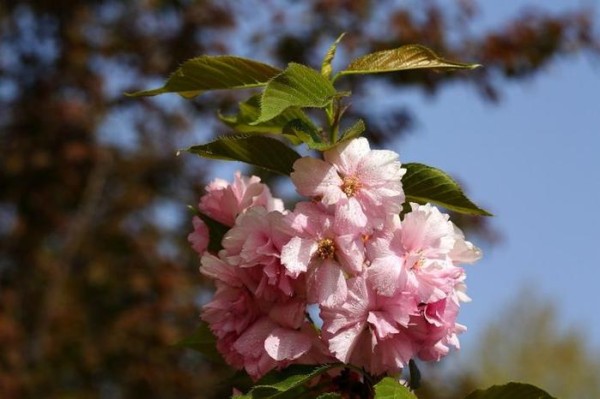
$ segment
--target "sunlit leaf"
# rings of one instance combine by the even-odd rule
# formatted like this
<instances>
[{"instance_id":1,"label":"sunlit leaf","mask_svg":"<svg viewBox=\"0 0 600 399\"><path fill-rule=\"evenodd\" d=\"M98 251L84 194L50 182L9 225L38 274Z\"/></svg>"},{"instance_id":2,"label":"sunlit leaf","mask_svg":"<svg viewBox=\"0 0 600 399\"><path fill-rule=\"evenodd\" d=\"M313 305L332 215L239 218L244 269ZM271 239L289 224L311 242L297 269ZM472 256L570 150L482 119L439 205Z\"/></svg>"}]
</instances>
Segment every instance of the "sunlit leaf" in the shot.
<instances>
[{"instance_id":1,"label":"sunlit leaf","mask_svg":"<svg viewBox=\"0 0 600 399\"><path fill-rule=\"evenodd\" d=\"M290 63L288 67L280 74L268 82L261 99L261 112L259 117L253 124L258 124L263 123L277 116L290 107L313 107L322 108L327 106L337 94L335 89L329 80L313 69L303 65L294 63Z\"/></svg>"},{"instance_id":2,"label":"sunlit leaf","mask_svg":"<svg viewBox=\"0 0 600 399\"><path fill-rule=\"evenodd\" d=\"M282 134L295 145L302 143L295 135L290 135L284 134L284 128L290 121L299 120L312 128L316 129L308 116L300 109L296 107L290 107L274 118L266 122L255 124L251 124L260 116L260 95L251 96L247 101L239 103L239 112L234 115L225 115L219 114L219 119L237 132L242 133L251 133Z\"/></svg>"},{"instance_id":3,"label":"sunlit leaf","mask_svg":"<svg viewBox=\"0 0 600 399\"><path fill-rule=\"evenodd\" d=\"M458 184L448 175L439 169L418 163L407 163L402 166L408 170L402 179L403 187L406 197L407 202L415 202L420 204L433 203L443 207L463 214L492 216L492 214L474 204L471 200L468 199Z\"/></svg>"},{"instance_id":4,"label":"sunlit leaf","mask_svg":"<svg viewBox=\"0 0 600 399\"><path fill-rule=\"evenodd\" d=\"M417 399L417 397L406 387L401 384L396 380L389 377L385 377L378 383L374 386L375 390L375 399Z\"/></svg>"},{"instance_id":5,"label":"sunlit leaf","mask_svg":"<svg viewBox=\"0 0 600 399\"><path fill-rule=\"evenodd\" d=\"M345 35L345 33L342 33L330 47L327 52L322 63L321 69L321 73L324 77L328 79L331 77L332 69L332 62L335 56L337 49L337 47Z\"/></svg>"},{"instance_id":6,"label":"sunlit leaf","mask_svg":"<svg viewBox=\"0 0 600 399\"><path fill-rule=\"evenodd\" d=\"M288 175L293 171L292 165L300 156L298 153L280 141L269 137L253 135L238 135L236 136L223 136L214 141L207 144L190 147L186 151L199 155L206 158L237 161L243 162L281 174Z\"/></svg>"},{"instance_id":7,"label":"sunlit leaf","mask_svg":"<svg viewBox=\"0 0 600 399\"><path fill-rule=\"evenodd\" d=\"M302 392L307 389L303 386L317 376L326 372L332 368L340 366L337 364L329 364L316 366L306 365L292 365L281 371L276 371L269 373L260 380L257 383L247 394L234 397L240 399L254 399L259 398L263 399L274 398L293 398L298 392Z\"/></svg>"},{"instance_id":8,"label":"sunlit leaf","mask_svg":"<svg viewBox=\"0 0 600 399\"><path fill-rule=\"evenodd\" d=\"M339 73L339 75L357 74L368 74L428 68L474 69L481 65L456 62L441 58L428 48L421 45L411 44L390 50L386 50L368 54L352 61L348 67Z\"/></svg>"},{"instance_id":9,"label":"sunlit leaf","mask_svg":"<svg viewBox=\"0 0 600 399\"><path fill-rule=\"evenodd\" d=\"M164 86L160 88L127 94L134 97L143 96L152 96L165 93L177 93L187 98L194 97L207 90L251 88L265 85L269 80L281 72L281 70L266 64L252 60L234 56L224 55L222 56L201 56L188 60L169 77Z\"/></svg>"},{"instance_id":10,"label":"sunlit leaf","mask_svg":"<svg viewBox=\"0 0 600 399\"><path fill-rule=\"evenodd\" d=\"M496 385L484 390L477 390L468 395L465 399L557 399L546 392L539 388L529 384L511 382L502 386Z\"/></svg>"},{"instance_id":11,"label":"sunlit leaf","mask_svg":"<svg viewBox=\"0 0 600 399\"><path fill-rule=\"evenodd\" d=\"M216 349L216 339L206 323L202 323L196 332L192 335L183 339L175 344L175 347L191 349L201 353L209 360L216 363L225 363L222 357Z\"/></svg>"}]
</instances>

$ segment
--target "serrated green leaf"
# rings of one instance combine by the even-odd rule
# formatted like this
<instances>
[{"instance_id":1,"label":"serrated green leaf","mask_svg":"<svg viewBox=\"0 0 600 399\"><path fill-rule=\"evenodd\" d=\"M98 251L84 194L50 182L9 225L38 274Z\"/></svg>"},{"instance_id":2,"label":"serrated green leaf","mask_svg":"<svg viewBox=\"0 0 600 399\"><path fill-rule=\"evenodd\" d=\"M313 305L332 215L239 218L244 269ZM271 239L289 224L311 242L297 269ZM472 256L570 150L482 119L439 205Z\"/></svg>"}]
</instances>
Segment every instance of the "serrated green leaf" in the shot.
<instances>
[{"instance_id":1,"label":"serrated green leaf","mask_svg":"<svg viewBox=\"0 0 600 399\"><path fill-rule=\"evenodd\" d=\"M180 348L186 348L194 350L201 353L209 360L216 363L222 364L224 361L222 357L216 348L216 339L206 323L202 323L196 332L192 335L183 339L175 344L174 346Z\"/></svg>"},{"instance_id":2,"label":"serrated green leaf","mask_svg":"<svg viewBox=\"0 0 600 399\"><path fill-rule=\"evenodd\" d=\"M288 135L292 135L296 137L308 146L309 148L324 151L332 147L330 143L325 141L320 131L316 127L306 124L303 120L295 119L287 123L283 131Z\"/></svg>"},{"instance_id":3,"label":"serrated green leaf","mask_svg":"<svg viewBox=\"0 0 600 399\"><path fill-rule=\"evenodd\" d=\"M511 382L504 385L496 385L484 390L477 390L468 395L465 399L557 399L546 392L539 388L529 384Z\"/></svg>"},{"instance_id":4,"label":"serrated green leaf","mask_svg":"<svg viewBox=\"0 0 600 399\"><path fill-rule=\"evenodd\" d=\"M237 132L241 133L256 134L282 134L296 146L302 142L294 135L290 135L284 134L284 128L291 120L299 120L312 128L316 129L310 118L300 109L296 107L290 107L276 117L268 121L257 124L251 124L260 116L260 95L256 95L249 98L247 101L239 103L239 112L235 115L225 115L219 114L220 120Z\"/></svg>"},{"instance_id":5,"label":"serrated green leaf","mask_svg":"<svg viewBox=\"0 0 600 399\"><path fill-rule=\"evenodd\" d=\"M298 391L305 391L304 385L317 376L324 373L332 368L340 366L337 364L329 364L327 365L314 366L306 365L292 365L281 371L270 372L260 380L257 383L247 394L234 397L240 399L275 399L294 398Z\"/></svg>"},{"instance_id":6,"label":"serrated green leaf","mask_svg":"<svg viewBox=\"0 0 600 399\"><path fill-rule=\"evenodd\" d=\"M403 187L407 201L423 204L430 202L463 214L492 216L492 214L476 205L470 200L466 196L458 184L448 175L439 169L418 163L407 163L402 166L408 170L402 179Z\"/></svg>"},{"instance_id":7,"label":"serrated green leaf","mask_svg":"<svg viewBox=\"0 0 600 399\"><path fill-rule=\"evenodd\" d=\"M368 74L427 68L473 69L479 67L479 64L472 64L456 62L444 59L440 57L427 47L420 45L413 44L400 47L396 49L380 51L366 55L352 61L348 67L339 73L339 75L357 74Z\"/></svg>"},{"instance_id":8,"label":"serrated green leaf","mask_svg":"<svg viewBox=\"0 0 600 399\"><path fill-rule=\"evenodd\" d=\"M327 52L322 63L321 69L321 73L324 77L328 79L331 77L332 69L332 62L335 56L337 49L337 47L345 35L347 33L342 33L330 47Z\"/></svg>"},{"instance_id":9,"label":"serrated green leaf","mask_svg":"<svg viewBox=\"0 0 600 399\"><path fill-rule=\"evenodd\" d=\"M343 133L341 137L340 142L356 138L358 137L365 131L366 127L363 120L361 119L356 122L356 123L346 130Z\"/></svg>"},{"instance_id":10,"label":"serrated green leaf","mask_svg":"<svg viewBox=\"0 0 600 399\"><path fill-rule=\"evenodd\" d=\"M223 55L221 56L202 56L191 59L183 63L168 79L163 87L155 89L126 94L131 97L150 96L166 93L177 93L187 98L194 97L207 90L231 89L239 89L263 86L276 75L280 74L281 70L264 63L236 56Z\"/></svg>"},{"instance_id":11,"label":"serrated green leaf","mask_svg":"<svg viewBox=\"0 0 600 399\"><path fill-rule=\"evenodd\" d=\"M378 383L374 386L375 390L375 399L417 399L417 397L406 387L401 384L397 381L390 377L385 377Z\"/></svg>"},{"instance_id":12,"label":"serrated green leaf","mask_svg":"<svg viewBox=\"0 0 600 399\"><path fill-rule=\"evenodd\" d=\"M199 155L206 158L237 161L244 162L279 174L288 175L293 171L293 163L301 156L292 149L280 141L269 137L252 135L238 135L236 136L223 136L214 141L207 144L190 147L186 151Z\"/></svg>"},{"instance_id":13,"label":"serrated green leaf","mask_svg":"<svg viewBox=\"0 0 600 399\"><path fill-rule=\"evenodd\" d=\"M337 94L335 89L329 80L313 69L303 65L294 63L290 63L288 67L281 73L268 82L261 99L261 112L259 117L253 124L258 124L263 123L274 118L290 107L313 107L322 108L327 106Z\"/></svg>"}]
</instances>

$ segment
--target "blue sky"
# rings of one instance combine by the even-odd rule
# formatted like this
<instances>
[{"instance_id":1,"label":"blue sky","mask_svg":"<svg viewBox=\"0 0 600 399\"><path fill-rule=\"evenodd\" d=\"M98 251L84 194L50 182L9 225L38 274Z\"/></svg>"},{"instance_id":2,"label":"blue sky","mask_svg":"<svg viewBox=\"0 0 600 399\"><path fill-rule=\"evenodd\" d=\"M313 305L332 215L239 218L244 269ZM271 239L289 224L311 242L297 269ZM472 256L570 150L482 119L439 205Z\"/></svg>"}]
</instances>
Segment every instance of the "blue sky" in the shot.
<instances>
[{"instance_id":1,"label":"blue sky","mask_svg":"<svg viewBox=\"0 0 600 399\"><path fill-rule=\"evenodd\" d=\"M563 329L575 325L586 331L596 349L600 349L600 317L595 310L599 302L596 294L600 279L600 213L597 209L600 199L600 167L597 163L600 152L600 60L582 56L552 64L544 73L528 81L503 86L503 101L498 105L485 104L470 88L458 85L443 91L436 98L428 99L417 93L402 96L401 100L415 110L418 118L418 134L410 135L397 144L396 149L404 161L417 161L436 166L459 178L468 188L471 198L495 214L493 225L503 236L503 243L486 249L484 259L468 269L468 286L473 302L462 307L460 320L469 326L469 332L461 338L467 349L488 322L492 320L498 307L507 303L526 288L557 304ZM522 4L541 3L519 1L493 6L488 1L483 9L487 21L492 25L516 13ZM554 10L566 9L567 1L552 2Z\"/></svg>"}]
</instances>

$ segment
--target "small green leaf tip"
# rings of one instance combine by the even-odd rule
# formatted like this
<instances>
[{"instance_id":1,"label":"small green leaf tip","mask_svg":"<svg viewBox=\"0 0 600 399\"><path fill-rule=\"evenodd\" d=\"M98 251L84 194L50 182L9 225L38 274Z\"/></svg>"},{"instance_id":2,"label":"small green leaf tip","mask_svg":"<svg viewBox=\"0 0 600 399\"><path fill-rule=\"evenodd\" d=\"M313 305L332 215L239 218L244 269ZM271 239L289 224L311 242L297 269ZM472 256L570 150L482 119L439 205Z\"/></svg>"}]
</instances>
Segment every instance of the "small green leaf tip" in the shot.
<instances>
[{"instance_id":1,"label":"small green leaf tip","mask_svg":"<svg viewBox=\"0 0 600 399\"><path fill-rule=\"evenodd\" d=\"M347 33L343 32L330 47L327 52L322 63L321 73L325 78L330 79L332 71L332 62L335 56L337 49L337 47L343 38Z\"/></svg>"}]
</instances>

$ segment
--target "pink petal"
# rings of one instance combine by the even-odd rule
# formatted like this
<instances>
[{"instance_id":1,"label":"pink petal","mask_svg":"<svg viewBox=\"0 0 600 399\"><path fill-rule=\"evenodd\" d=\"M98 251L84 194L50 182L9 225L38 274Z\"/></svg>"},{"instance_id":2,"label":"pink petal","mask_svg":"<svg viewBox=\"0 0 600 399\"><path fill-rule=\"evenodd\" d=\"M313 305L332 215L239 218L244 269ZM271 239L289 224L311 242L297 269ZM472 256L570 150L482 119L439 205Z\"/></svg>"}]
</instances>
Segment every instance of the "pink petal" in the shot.
<instances>
[{"instance_id":1,"label":"pink petal","mask_svg":"<svg viewBox=\"0 0 600 399\"><path fill-rule=\"evenodd\" d=\"M327 260L317 267L315 271L311 274L309 281L308 293L310 303L314 299L318 303L324 306L334 306L345 301L347 296L347 286L345 278L341 268L336 262Z\"/></svg>"},{"instance_id":2,"label":"pink petal","mask_svg":"<svg viewBox=\"0 0 600 399\"><path fill-rule=\"evenodd\" d=\"M348 363L356 345L359 341L360 334L364 331L366 323L362 322L353 325L347 329L338 333L328 341L329 343L329 349L340 362Z\"/></svg>"},{"instance_id":3,"label":"pink petal","mask_svg":"<svg viewBox=\"0 0 600 399\"><path fill-rule=\"evenodd\" d=\"M311 338L302 332L290 329L282 328L275 328L266 339L264 343L264 348L270 357L277 361L292 360L296 359L311 349Z\"/></svg>"},{"instance_id":4,"label":"pink petal","mask_svg":"<svg viewBox=\"0 0 600 399\"><path fill-rule=\"evenodd\" d=\"M341 265L346 272L352 275L356 275L362 272L364 268L364 263L365 259L364 254L364 244L360 236L350 235L342 235L344 236L339 236L335 239L336 249L336 256Z\"/></svg>"},{"instance_id":5,"label":"pink petal","mask_svg":"<svg viewBox=\"0 0 600 399\"><path fill-rule=\"evenodd\" d=\"M294 171L290 176L299 193L308 197L322 196L323 202L327 204L332 204L338 201L344 195L340 188L342 181L333 167L329 164L319 159L309 157L305 157L298 160L294 163Z\"/></svg>"},{"instance_id":6,"label":"pink petal","mask_svg":"<svg viewBox=\"0 0 600 399\"><path fill-rule=\"evenodd\" d=\"M370 311L367 320L377 336L380 340L389 336L387 335L398 333L399 331L394 325L394 320L391 320L385 312L375 311Z\"/></svg>"},{"instance_id":7,"label":"pink petal","mask_svg":"<svg viewBox=\"0 0 600 399\"><path fill-rule=\"evenodd\" d=\"M324 153L324 159L328 162L335 165L337 169L345 175L353 175L356 173L357 167L365 156L369 154L370 149L369 144L366 138L359 138L357 139L351 140L341 144Z\"/></svg>"},{"instance_id":8,"label":"pink petal","mask_svg":"<svg viewBox=\"0 0 600 399\"><path fill-rule=\"evenodd\" d=\"M367 279L372 289L376 291L379 294L385 296L391 296L403 288L406 280L405 273L403 273L403 262L402 258L393 255L389 255L384 257L380 257L373 260L370 267L367 270Z\"/></svg>"},{"instance_id":9,"label":"pink petal","mask_svg":"<svg viewBox=\"0 0 600 399\"><path fill-rule=\"evenodd\" d=\"M313 240L300 238L301 237L294 237L282 248L281 255L281 261L282 263L290 273L291 276L295 278L302 272L306 272L312 257L318 248L318 244Z\"/></svg>"},{"instance_id":10,"label":"pink petal","mask_svg":"<svg viewBox=\"0 0 600 399\"><path fill-rule=\"evenodd\" d=\"M231 286L238 287L242 286L242 273L240 269L225 262L212 254L206 253L201 259L201 263L200 272L206 276L223 282Z\"/></svg>"}]
</instances>

